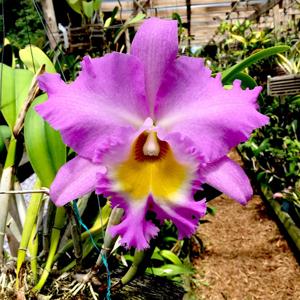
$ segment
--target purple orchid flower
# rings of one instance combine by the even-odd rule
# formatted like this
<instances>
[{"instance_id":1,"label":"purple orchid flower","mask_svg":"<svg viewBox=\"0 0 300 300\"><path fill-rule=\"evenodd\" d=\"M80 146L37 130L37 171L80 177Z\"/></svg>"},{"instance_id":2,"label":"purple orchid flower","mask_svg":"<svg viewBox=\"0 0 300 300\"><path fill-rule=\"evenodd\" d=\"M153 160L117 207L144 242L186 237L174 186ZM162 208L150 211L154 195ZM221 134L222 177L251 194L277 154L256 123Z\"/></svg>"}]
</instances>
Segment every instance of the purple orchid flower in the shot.
<instances>
[{"instance_id":1,"label":"purple orchid flower","mask_svg":"<svg viewBox=\"0 0 300 300\"><path fill-rule=\"evenodd\" d=\"M37 112L57 130L61 132L64 142L75 150L78 156L67 163L60 169L50 189L51 198L57 206L61 206L76 198L94 190L98 193L110 198L113 207L118 206L124 208L125 214L122 222L111 229L111 234L122 236L121 243L127 246L142 249L149 247L149 240L157 234L159 230L145 214L149 211L155 212L157 220L162 222L166 219L172 220L178 229L179 239L192 234L196 230L199 218L205 215L206 209L205 200L197 202L193 200L193 193L206 182L244 205L252 196L252 188L242 168L225 156L231 148L248 139L252 131L268 122L268 118L257 111L256 100L262 88L242 90L237 79L233 84L232 90L225 90L222 85L220 74L213 78L201 59L182 56L178 58L177 22L152 18L145 21L134 38L130 54L112 53L100 58L92 59L86 56L82 63L82 70L76 80L69 84L64 83L57 74L46 74L39 77L40 88L48 93L49 100L35 107Z\"/></svg>"}]
</instances>

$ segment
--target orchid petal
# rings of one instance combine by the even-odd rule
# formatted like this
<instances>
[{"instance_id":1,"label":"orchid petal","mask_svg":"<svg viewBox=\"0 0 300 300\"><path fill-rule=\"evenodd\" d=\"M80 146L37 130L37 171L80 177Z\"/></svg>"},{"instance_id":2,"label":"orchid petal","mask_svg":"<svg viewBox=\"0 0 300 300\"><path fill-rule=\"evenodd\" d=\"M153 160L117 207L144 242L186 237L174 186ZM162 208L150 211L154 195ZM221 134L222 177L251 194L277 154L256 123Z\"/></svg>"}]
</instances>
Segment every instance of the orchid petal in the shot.
<instances>
[{"instance_id":1,"label":"orchid petal","mask_svg":"<svg viewBox=\"0 0 300 300\"><path fill-rule=\"evenodd\" d=\"M130 130L140 127L149 114L149 110L144 93L144 77L142 67L136 57L117 53L112 53L101 58L91 59L85 56L82 66L82 70L79 76L74 83L66 84L61 80L57 74L46 74L39 77L39 83L41 88L48 93L49 100L44 103L36 106L37 112L57 130L61 131L64 142L71 147L80 155L86 158L94 159L95 151L107 146L107 141L112 138L114 143L118 143L117 139L123 139L119 131Z\"/></svg>"},{"instance_id":2,"label":"orchid petal","mask_svg":"<svg viewBox=\"0 0 300 300\"><path fill-rule=\"evenodd\" d=\"M224 89L222 85L220 75L215 78L211 77L211 72L205 67L202 60L188 57L180 57L169 70L161 87L158 96L155 108L155 116L158 121L157 124L167 132L177 132L193 141L197 149L205 158L206 162L212 162L222 157L228 153L230 149L241 142L246 141L253 130L268 123L268 118L256 111L256 100L261 89L260 87L250 90L242 90L239 81L235 81L231 90Z\"/></svg>"},{"instance_id":3,"label":"orchid petal","mask_svg":"<svg viewBox=\"0 0 300 300\"><path fill-rule=\"evenodd\" d=\"M224 157L219 160L211 164L207 164L207 166L201 170L199 170L200 174L205 178L205 182L242 204L246 204L248 200L252 197L253 191L249 180L242 168L236 163L231 160L227 157Z\"/></svg>"},{"instance_id":4,"label":"orchid petal","mask_svg":"<svg viewBox=\"0 0 300 300\"><path fill-rule=\"evenodd\" d=\"M71 201L77 198L95 190L96 180L96 172L105 172L106 169L103 166L94 164L90 161L86 159L82 158L78 156L70 161L60 168L50 188L50 196L52 201L58 206L62 206Z\"/></svg>"},{"instance_id":5,"label":"orchid petal","mask_svg":"<svg viewBox=\"0 0 300 300\"><path fill-rule=\"evenodd\" d=\"M130 203L125 211L125 216L121 223L110 228L110 232L112 236L119 235L121 236L121 244L128 248L133 247L139 250L142 250L149 247L149 243L150 239L154 237L158 234L159 230L150 220L146 220L147 206L147 200L144 203L137 205L133 203Z\"/></svg>"},{"instance_id":6,"label":"orchid petal","mask_svg":"<svg viewBox=\"0 0 300 300\"><path fill-rule=\"evenodd\" d=\"M150 106L153 110L156 95L165 73L171 64L175 60L178 50L177 22L173 21L161 20L157 18L152 18L145 21L144 22L136 34L132 43L131 54L139 58L144 65L146 89L146 92Z\"/></svg>"},{"instance_id":7,"label":"orchid petal","mask_svg":"<svg viewBox=\"0 0 300 300\"><path fill-rule=\"evenodd\" d=\"M172 221L175 226L177 227L178 231L178 239L181 239L185 237L190 237L196 230L199 224L199 218L205 216L206 212L206 204L205 200L197 202L191 198L187 198L186 200L178 205L173 205L169 206L160 204L154 201L154 204L152 209L156 214L156 218L162 221L167 219Z\"/></svg>"}]
</instances>

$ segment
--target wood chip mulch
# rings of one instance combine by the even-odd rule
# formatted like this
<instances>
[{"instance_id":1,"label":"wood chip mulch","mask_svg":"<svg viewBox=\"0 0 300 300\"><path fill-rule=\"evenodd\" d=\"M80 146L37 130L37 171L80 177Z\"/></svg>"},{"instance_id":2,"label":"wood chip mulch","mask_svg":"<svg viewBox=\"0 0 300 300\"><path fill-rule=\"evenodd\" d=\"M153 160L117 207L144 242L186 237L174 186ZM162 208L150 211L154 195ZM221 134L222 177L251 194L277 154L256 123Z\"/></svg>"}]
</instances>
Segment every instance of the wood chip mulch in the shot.
<instances>
[{"instance_id":1,"label":"wood chip mulch","mask_svg":"<svg viewBox=\"0 0 300 300\"><path fill-rule=\"evenodd\" d=\"M222 195L208 203L217 209L216 215L205 217L211 222L200 225L198 233L205 245L205 250L201 257L193 262L196 269L196 280L197 284L196 291L197 299L230 300L300 300L300 268L285 239L279 231L277 225L271 217L259 196L254 196L246 206L242 206L229 198Z\"/></svg>"}]
</instances>

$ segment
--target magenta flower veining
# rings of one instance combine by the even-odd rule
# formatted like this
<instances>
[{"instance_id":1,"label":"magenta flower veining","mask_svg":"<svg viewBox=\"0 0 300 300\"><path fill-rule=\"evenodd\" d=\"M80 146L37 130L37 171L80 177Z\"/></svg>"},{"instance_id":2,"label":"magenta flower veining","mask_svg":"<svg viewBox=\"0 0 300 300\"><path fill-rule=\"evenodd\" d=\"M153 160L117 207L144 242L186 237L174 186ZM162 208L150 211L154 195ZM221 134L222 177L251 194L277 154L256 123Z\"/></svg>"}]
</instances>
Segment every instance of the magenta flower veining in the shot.
<instances>
[{"instance_id":1,"label":"magenta flower veining","mask_svg":"<svg viewBox=\"0 0 300 300\"><path fill-rule=\"evenodd\" d=\"M192 234L196 230L199 220L206 212L205 200L195 202L193 196L194 192L204 183L208 183L244 205L252 195L252 189L248 179L241 167L226 156L231 148L248 139L252 131L268 122L268 118L257 111L256 101L261 88L242 90L238 80L234 81L232 89L228 90L223 88L220 74L213 78L210 70L205 67L202 59L183 56L178 57L177 22L152 18L145 21L134 38L130 54L112 53L96 59L85 57L82 63L82 70L76 80L69 84L64 83L57 74L45 74L39 77L40 88L48 93L48 100L44 103L36 106L36 111L57 130L61 132L64 142L79 155L67 163L60 169L50 189L51 199L57 206L61 206L87 193L92 191L110 198L113 207L118 206L124 208L125 214L122 222L111 229L111 235L121 235L121 243L128 247L143 249L149 247L149 242L159 231L156 225L145 216L148 211L154 212L157 221L171 220L178 229L179 239Z\"/></svg>"}]
</instances>

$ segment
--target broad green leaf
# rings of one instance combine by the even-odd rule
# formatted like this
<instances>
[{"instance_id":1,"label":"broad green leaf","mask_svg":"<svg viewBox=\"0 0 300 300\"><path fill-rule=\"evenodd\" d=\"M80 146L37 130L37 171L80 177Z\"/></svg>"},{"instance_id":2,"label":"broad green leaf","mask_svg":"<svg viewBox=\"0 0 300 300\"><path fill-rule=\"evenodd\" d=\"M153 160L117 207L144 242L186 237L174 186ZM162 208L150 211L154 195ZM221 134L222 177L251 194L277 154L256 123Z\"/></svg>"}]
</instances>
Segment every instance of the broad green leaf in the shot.
<instances>
[{"instance_id":1,"label":"broad green leaf","mask_svg":"<svg viewBox=\"0 0 300 300\"><path fill-rule=\"evenodd\" d=\"M147 268L146 271L153 274L157 276L165 277L166 276L175 276L183 274L193 274L193 270L189 267L184 265L178 265L166 264L161 267L157 268Z\"/></svg>"},{"instance_id":2,"label":"broad green leaf","mask_svg":"<svg viewBox=\"0 0 300 300\"><path fill-rule=\"evenodd\" d=\"M151 259L159 260L160 261L164 261L163 257L158 253L160 252L154 252L151 257Z\"/></svg>"},{"instance_id":3,"label":"broad green leaf","mask_svg":"<svg viewBox=\"0 0 300 300\"><path fill-rule=\"evenodd\" d=\"M261 60L276 54L289 50L291 48L288 46L275 46L265 49L264 49L253 54L239 63L222 72L222 82L225 83L229 82L233 79L235 75L241 72L246 68Z\"/></svg>"},{"instance_id":4,"label":"broad green leaf","mask_svg":"<svg viewBox=\"0 0 300 300\"><path fill-rule=\"evenodd\" d=\"M1 103L0 105L1 111L7 123L11 129L11 131L13 127L16 119L15 94L15 89L14 70L10 67L6 65L2 64L0 64L1 71L0 76L2 77L0 83L1 81Z\"/></svg>"},{"instance_id":5,"label":"broad green leaf","mask_svg":"<svg viewBox=\"0 0 300 300\"><path fill-rule=\"evenodd\" d=\"M20 50L19 53L20 58L25 65L26 65L28 69L35 73L44 63L46 66L46 72L51 73L57 73L53 64L46 54L39 48L33 45L27 45L25 48Z\"/></svg>"},{"instance_id":6,"label":"broad green leaf","mask_svg":"<svg viewBox=\"0 0 300 300\"><path fill-rule=\"evenodd\" d=\"M15 69L15 94L16 112L16 116L17 118L21 110L24 102L28 96L29 91L34 75L32 72L24 69Z\"/></svg>"},{"instance_id":7,"label":"broad green leaf","mask_svg":"<svg viewBox=\"0 0 300 300\"><path fill-rule=\"evenodd\" d=\"M161 256L170 261L174 264L177 265L182 265L182 262L181 261L176 254L175 255L172 251L168 250L161 250L160 253Z\"/></svg>"},{"instance_id":8,"label":"broad green leaf","mask_svg":"<svg viewBox=\"0 0 300 300\"><path fill-rule=\"evenodd\" d=\"M67 0L67 2L72 9L79 14L82 15L82 5L81 0Z\"/></svg>"},{"instance_id":9,"label":"broad green leaf","mask_svg":"<svg viewBox=\"0 0 300 300\"><path fill-rule=\"evenodd\" d=\"M95 11L99 9L102 3L102 0L94 0L93 3L93 8Z\"/></svg>"},{"instance_id":10,"label":"broad green leaf","mask_svg":"<svg viewBox=\"0 0 300 300\"><path fill-rule=\"evenodd\" d=\"M43 186L49 187L53 180L58 170L66 161L66 147L62 142L60 134L49 126L34 110L34 106L43 102L47 99L47 95L44 94L36 98L28 111L25 119L24 128L25 145L30 162L35 172L41 181Z\"/></svg>"},{"instance_id":11,"label":"broad green leaf","mask_svg":"<svg viewBox=\"0 0 300 300\"><path fill-rule=\"evenodd\" d=\"M90 19L92 18L94 10L94 2L92 1L88 2L86 1L82 1L83 11L86 17Z\"/></svg>"},{"instance_id":12,"label":"broad green leaf","mask_svg":"<svg viewBox=\"0 0 300 300\"><path fill-rule=\"evenodd\" d=\"M2 82L1 93L2 93L1 98L2 101L1 106L1 111L5 119L12 131L17 117L21 109L23 104L27 97L31 84L34 74L28 70L20 69L14 69L10 67L0 63L0 68L2 68L2 74L3 78L0 82Z\"/></svg>"},{"instance_id":13,"label":"broad green leaf","mask_svg":"<svg viewBox=\"0 0 300 300\"><path fill-rule=\"evenodd\" d=\"M126 260L127 261L132 262L133 260L133 256L129 254L125 254L124 257Z\"/></svg>"}]
</instances>

